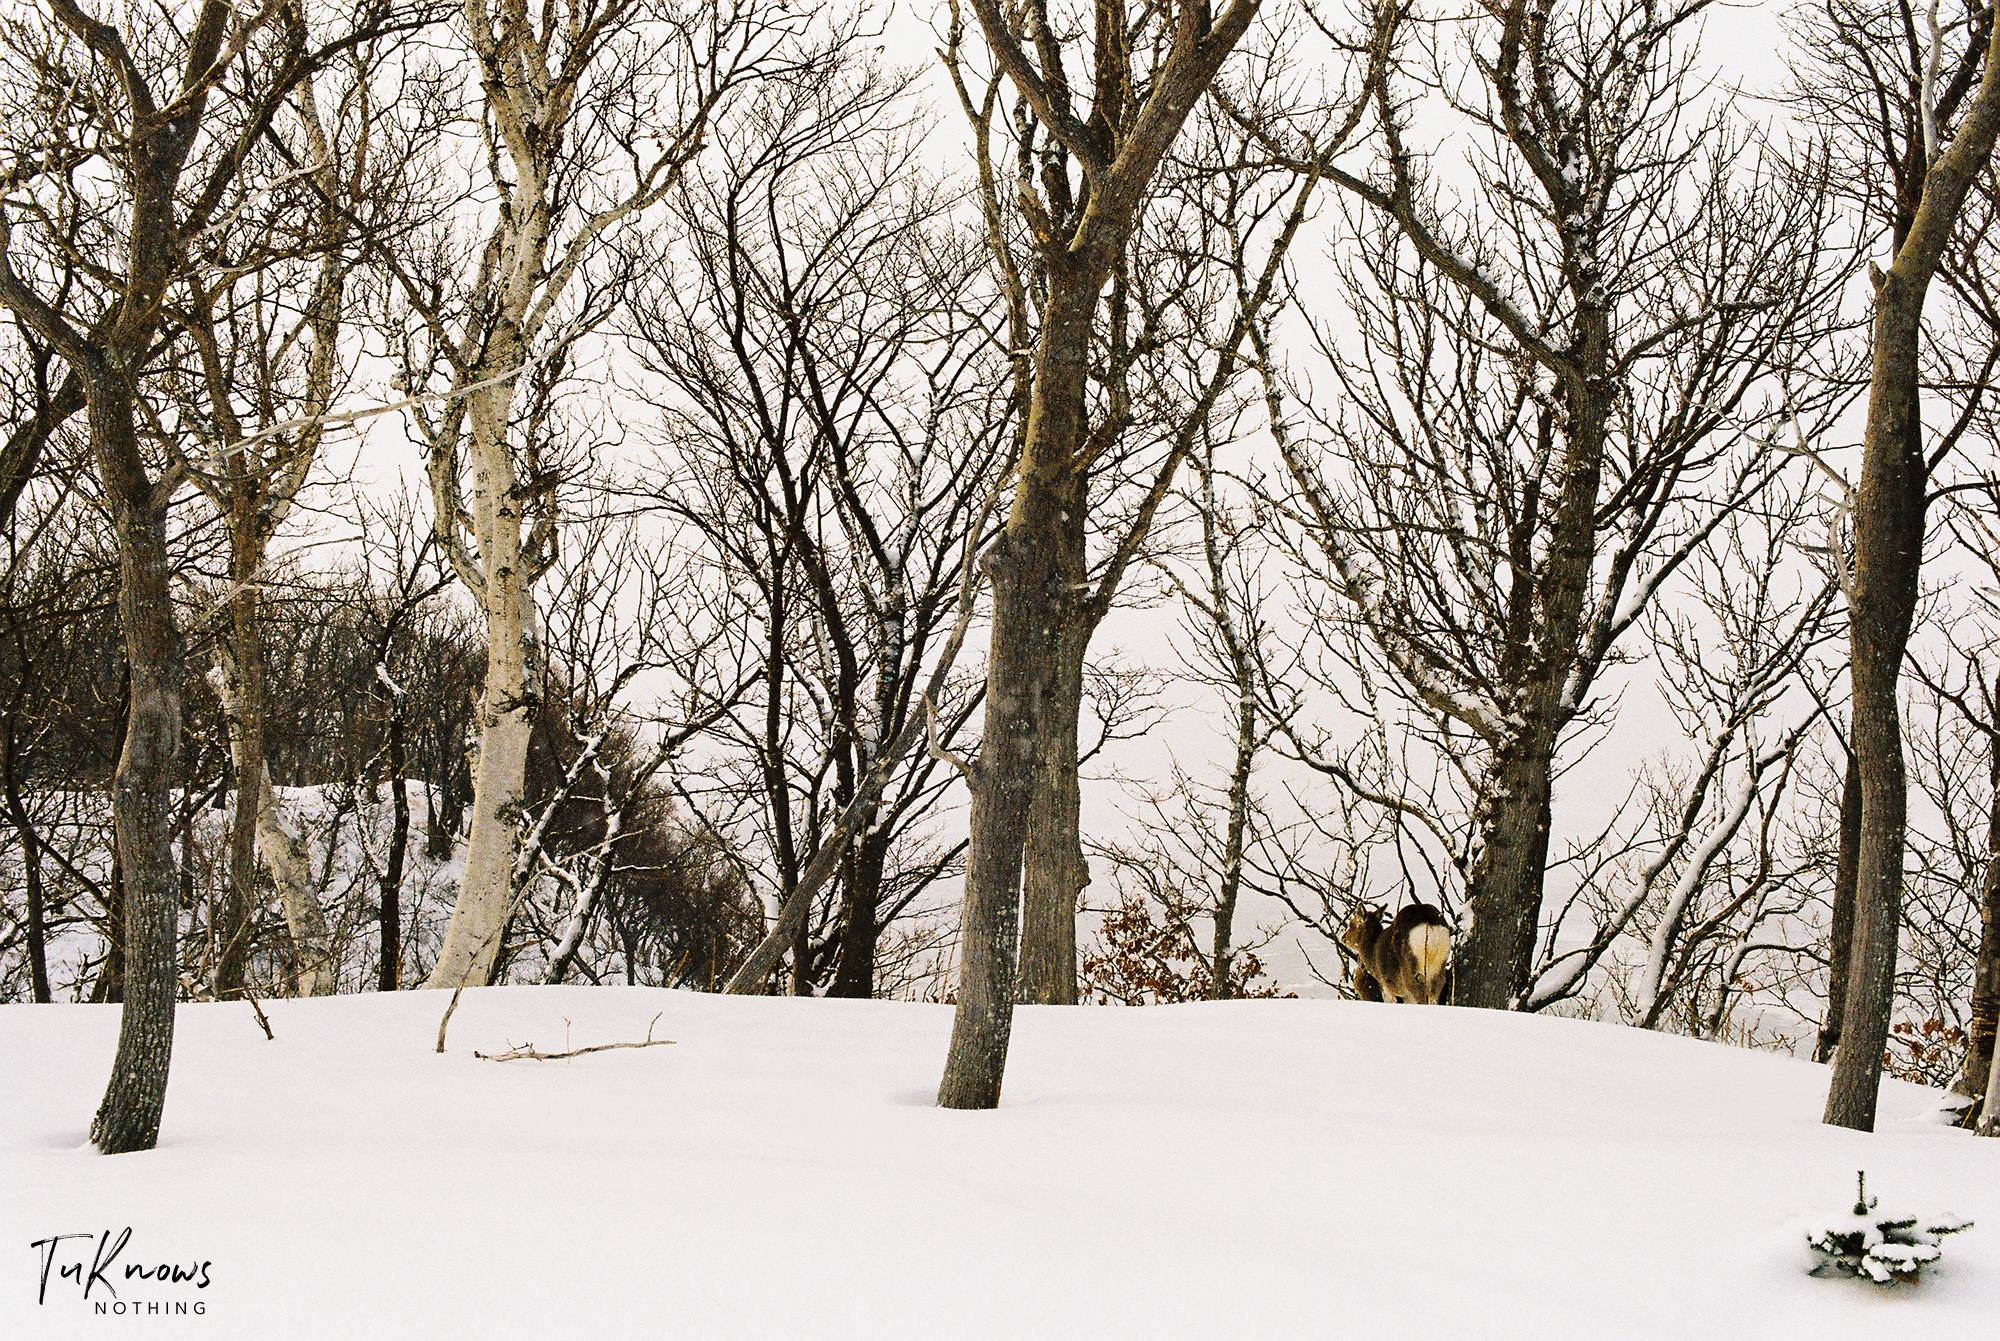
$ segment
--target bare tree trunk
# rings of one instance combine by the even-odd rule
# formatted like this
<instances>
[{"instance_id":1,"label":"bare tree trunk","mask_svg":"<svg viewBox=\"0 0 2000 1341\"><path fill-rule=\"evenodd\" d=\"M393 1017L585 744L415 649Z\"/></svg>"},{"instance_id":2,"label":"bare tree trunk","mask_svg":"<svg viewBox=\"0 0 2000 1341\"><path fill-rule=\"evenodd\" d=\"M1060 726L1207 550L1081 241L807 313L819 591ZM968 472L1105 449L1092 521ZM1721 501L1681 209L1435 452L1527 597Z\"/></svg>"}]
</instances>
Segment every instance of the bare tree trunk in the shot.
<instances>
[{"instance_id":1,"label":"bare tree trunk","mask_svg":"<svg viewBox=\"0 0 2000 1341\"><path fill-rule=\"evenodd\" d=\"M1827 1012L1815 1045L1815 1060L1823 1063L1832 1060L1840 1045L1852 956L1855 898L1860 846L1861 788L1858 762L1851 749L1847 751L1840 811L1838 843L1829 938L1829 971Z\"/></svg>"},{"instance_id":2,"label":"bare tree trunk","mask_svg":"<svg viewBox=\"0 0 2000 1341\"><path fill-rule=\"evenodd\" d=\"M17 693L16 701L9 709L0 738L0 758L5 758L0 773L4 773L5 795L9 816L21 844L26 896L26 951L28 958L32 999L36 1004L53 1002L47 970L45 897L41 873L40 841L20 794L17 761L17 721L21 695ZM24 689L28 670L24 659L22 671Z\"/></svg>"},{"instance_id":3,"label":"bare tree trunk","mask_svg":"<svg viewBox=\"0 0 2000 1341\"><path fill-rule=\"evenodd\" d=\"M1454 953L1454 1000L1463 1006L1517 1009L1528 989L1538 932L1551 823L1554 760L1561 728L1578 709L1569 679L1577 663L1589 583L1596 556L1596 515L1605 455L1612 389L1607 379L1610 362L1610 311L1592 272L1572 264L1571 281L1578 292L1571 347L1572 369L1558 391L1566 405L1547 556L1524 620L1514 627L1507 657L1520 667L1519 729L1499 750L1490 779L1473 812L1480 842L1468 870L1468 902L1472 916Z\"/></svg>"},{"instance_id":4,"label":"bare tree trunk","mask_svg":"<svg viewBox=\"0 0 2000 1341\"><path fill-rule=\"evenodd\" d=\"M255 874L259 862L269 871L291 938L299 994L307 996L329 995L338 989L333 950L313 881L308 856L298 838L288 830L271 783L264 744L267 709L267 679L255 572L262 562L262 541L251 540L236 556L246 575L236 578L229 644L215 684L228 726L237 786L231 834L231 873L224 964L233 959L231 993L242 992L249 910L255 906ZM254 525L247 523L232 534L251 536ZM223 995L224 975L218 966L218 996Z\"/></svg>"},{"instance_id":5,"label":"bare tree trunk","mask_svg":"<svg viewBox=\"0 0 2000 1341\"><path fill-rule=\"evenodd\" d=\"M518 503L502 495L511 488L512 475L504 440L476 433L485 456L477 461L473 497L475 516L483 517L484 606L488 636L486 677L477 712L479 730L470 825L460 889L437 962L426 985L433 988L485 984L493 972L512 898L512 873L520 844L527 758L536 695L531 683L528 635L533 623L532 596L525 579L518 526Z\"/></svg>"},{"instance_id":6,"label":"bare tree trunk","mask_svg":"<svg viewBox=\"0 0 2000 1341\"><path fill-rule=\"evenodd\" d=\"M1482 799L1473 817L1481 843L1468 877L1471 918L1460 945L1454 950L1455 1000L1464 1006L1510 1010L1525 985L1537 934L1551 813L1549 760L1542 752L1522 745L1504 755L1493 773L1492 794Z\"/></svg>"},{"instance_id":7,"label":"bare tree trunk","mask_svg":"<svg viewBox=\"0 0 2000 1341\"><path fill-rule=\"evenodd\" d=\"M1861 472L1854 503L1855 550L1850 605L1854 749L1861 773L1862 797L1853 961L1839 1049L1824 1114L1827 1123L1872 1131L1891 1010L1903 881L1906 779L1896 692L1917 596L1924 537L1927 478L1919 399L1919 348L1925 297L1973 179L1988 164L2000 126L2000 26L1991 20L1980 90L1951 141L1925 175L1921 202L1887 272L1877 274L1871 381Z\"/></svg>"},{"instance_id":8,"label":"bare tree trunk","mask_svg":"<svg viewBox=\"0 0 2000 1341\"><path fill-rule=\"evenodd\" d=\"M404 718L401 695L392 691L388 727L388 761L393 807L392 832L379 884L379 991L398 991L401 977L400 931L401 927L400 892L407 851L410 824Z\"/></svg>"},{"instance_id":9,"label":"bare tree trunk","mask_svg":"<svg viewBox=\"0 0 2000 1341\"><path fill-rule=\"evenodd\" d=\"M131 684L125 738L113 778L113 834L123 871L124 975L120 1033L110 1081L89 1133L95 1147L106 1154L151 1149L157 1142L168 1078L177 988L176 935L178 892L173 856L175 774L181 746L181 645L173 620L163 499L140 467L132 388L124 369L98 367L89 379L88 424L114 515L121 574L119 605Z\"/></svg>"},{"instance_id":10,"label":"bare tree trunk","mask_svg":"<svg viewBox=\"0 0 2000 1341\"><path fill-rule=\"evenodd\" d=\"M232 748L232 766L236 783L228 845L227 877L222 883L221 906L215 910L213 930L218 946L212 989L218 1000L240 999L245 989L251 930L251 909L257 905L256 811L260 789L254 785L246 787L244 774L237 761L242 751ZM239 736L238 728L230 722L232 742ZM227 702L231 694L218 688L219 695ZM229 716L228 707L224 708L225 721Z\"/></svg>"},{"instance_id":11,"label":"bare tree trunk","mask_svg":"<svg viewBox=\"0 0 2000 1341\"><path fill-rule=\"evenodd\" d=\"M983 559L995 593L981 757L971 776L970 836L959 947L960 971L952 1036L937 1102L947 1108L984 1109L998 1106L1010 1036L1014 1001L1021 872L1034 788L1041 719L1053 694L1054 651L1049 634L1056 616L1049 598L1054 573L1036 557L1050 553L1046 535L1054 518L1054 500L1035 492L1025 474L1008 530Z\"/></svg>"},{"instance_id":12,"label":"bare tree trunk","mask_svg":"<svg viewBox=\"0 0 2000 1341\"><path fill-rule=\"evenodd\" d=\"M105 962L92 988L90 1000L93 1004L120 1003L123 999L125 968L125 866L114 828L111 838L111 868L105 886L105 933L107 945ZM129 665L121 668L118 708L113 731L112 753L114 758L123 758L131 709L131 677Z\"/></svg>"},{"instance_id":13,"label":"bare tree trunk","mask_svg":"<svg viewBox=\"0 0 2000 1341\"><path fill-rule=\"evenodd\" d=\"M984 559L994 595L981 754L971 776L972 804L960 947L960 976L952 1039L938 1097L942 1107L976 1109L997 1107L1011 1030L1022 875L1039 770L1049 765L1038 752L1048 742L1050 714L1059 710L1064 665L1058 632L1074 596L1064 592L1065 512L1075 494L1068 468L1081 444L1090 334L1098 298L1109 265L1054 261L1013 505L1005 530Z\"/></svg>"},{"instance_id":14,"label":"bare tree trunk","mask_svg":"<svg viewBox=\"0 0 2000 1341\"><path fill-rule=\"evenodd\" d=\"M1085 653L1093 625L1072 613L1054 638L1057 666L1041 737L1024 853L1022 925L1018 1000L1031 1004L1076 1005L1078 1000L1076 926L1079 901L1090 876L1080 842L1079 730Z\"/></svg>"},{"instance_id":15,"label":"bare tree trunk","mask_svg":"<svg viewBox=\"0 0 2000 1341\"><path fill-rule=\"evenodd\" d=\"M11 573L7 581L8 631L16 645L18 678L0 726L0 775L9 819L21 846L26 905L25 942L32 1001L45 1005L53 1001L47 970L45 893L42 877L40 839L21 794L19 771L19 728L22 709L37 669L22 628L21 611L14 601Z\"/></svg>"},{"instance_id":16,"label":"bare tree trunk","mask_svg":"<svg viewBox=\"0 0 2000 1341\"><path fill-rule=\"evenodd\" d=\"M1252 666L1240 641L1232 632L1230 638L1232 657L1238 661L1239 693L1236 731L1236 751L1227 791L1229 813L1226 825L1219 890L1214 912L1209 997L1213 1000L1229 999L1234 989L1232 980L1234 919L1243 878L1250 814L1250 781L1262 740ZM1223 598L1218 584L1217 599L1219 607Z\"/></svg>"},{"instance_id":17,"label":"bare tree trunk","mask_svg":"<svg viewBox=\"0 0 2000 1341\"><path fill-rule=\"evenodd\" d=\"M860 999L873 998L875 991L875 959L878 941L881 887L886 868L887 835L873 829L872 815L862 826L867 836L857 845L849 861L843 893L843 925L834 980L828 991L829 996Z\"/></svg>"},{"instance_id":18,"label":"bare tree trunk","mask_svg":"<svg viewBox=\"0 0 2000 1341\"><path fill-rule=\"evenodd\" d=\"M985 561L994 587L982 754L969 779L972 793L957 1007L938 1103L948 1108L990 1108L998 1105L1011 1027L1023 862L1038 769L1061 690L1062 648L1058 633L1073 621L1078 596L1066 560L1083 519L1065 514L1084 493L1087 384L1093 331L1101 294L1122 255L1162 158L1257 12L1257 0L1235 0L1218 15L1205 4L1178 4L1168 22L1171 35L1141 101L1125 106L1133 84L1130 53L1137 48L1122 5L1098 5L1094 110L1088 123L1074 118L1060 39L1038 12L1011 18L995 0L973 0L984 42L1036 123L1082 165L1087 190L1067 203L1052 189L1063 170L1050 167L1051 201L1023 200L1032 211L1043 277L1042 328L1031 357L1032 381L1009 519Z\"/></svg>"}]
</instances>

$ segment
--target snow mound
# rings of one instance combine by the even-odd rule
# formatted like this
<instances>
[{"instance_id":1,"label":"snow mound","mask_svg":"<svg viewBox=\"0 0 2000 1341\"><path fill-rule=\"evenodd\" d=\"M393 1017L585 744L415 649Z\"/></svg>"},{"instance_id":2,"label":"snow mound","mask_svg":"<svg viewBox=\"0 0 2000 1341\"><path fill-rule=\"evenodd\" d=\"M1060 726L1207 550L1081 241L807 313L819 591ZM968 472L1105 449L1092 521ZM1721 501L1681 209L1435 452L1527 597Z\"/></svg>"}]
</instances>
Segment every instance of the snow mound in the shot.
<instances>
[{"instance_id":1,"label":"snow mound","mask_svg":"<svg viewBox=\"0 0 2000 1341\"><path fill-rule=\"evenodd\" d=\"M931 1104L950 1028L949 1008L876 1002L743 998L624 988L507 988L468 992L451 1022L447 1053L433 1052L444 996L420 991L266 1003L277 1041L267 1043L245 1004L183 1006L161 1148L105 1158L81 1151L117 1034L115 1007L19 1006L1 1012L0 1177L16 1266L0 1295L0 1336L83 1336L117 1303L180 1335L234 1337L1171 1338L1802 1338L1979 1333L2000 1315L2000 1250L1979 1230L1961 1236L1914 1291L1814 1279L1797 1215L1851 1195L1857 1168L1900 1204L1951 1207L2000 1225L2000 1147L1931 1123L1935 1094L1892 1082L1875 1136L1821 1126L1826 1069L1791 1059L1582 1021L1302 999L1156 1008L1024 1008L1018 1014L1003 1106L991 1113L946 1112ZM647 1037L674 1045L601 1051L563 1061L480 1061L520 1045L553 1052Z\"/></svg>"}]
</instances>

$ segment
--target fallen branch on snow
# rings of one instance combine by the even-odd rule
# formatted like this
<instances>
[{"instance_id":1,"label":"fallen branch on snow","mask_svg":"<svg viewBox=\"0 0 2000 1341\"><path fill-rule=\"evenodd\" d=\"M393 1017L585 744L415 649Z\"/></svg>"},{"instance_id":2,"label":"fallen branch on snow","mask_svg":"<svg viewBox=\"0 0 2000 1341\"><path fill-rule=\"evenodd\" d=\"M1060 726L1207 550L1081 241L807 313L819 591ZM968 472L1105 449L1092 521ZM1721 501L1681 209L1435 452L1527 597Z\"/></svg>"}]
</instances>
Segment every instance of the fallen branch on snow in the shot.
<instances>
[{"instance_id":1,"label":"fallen branch on snow","mask_svg":"<svg viewBox=\"0 0 2000 1341\"><path fill-rule=\"evenodd\" d=\"M623 1048L640 1048L672 1044L676 1040L652 1039L652 1029L660 1017L657 1013L649 1026L646 1040L639 1042L620 1042L597 1045L556 1053L544 1053L536 1050L531 1043L502 1054L489 1055L474 1051L473 1056L478 1059L500 1061L527 1059L532 1060L559 1060L607 1050Z\"/></svg>"}]
</instances>

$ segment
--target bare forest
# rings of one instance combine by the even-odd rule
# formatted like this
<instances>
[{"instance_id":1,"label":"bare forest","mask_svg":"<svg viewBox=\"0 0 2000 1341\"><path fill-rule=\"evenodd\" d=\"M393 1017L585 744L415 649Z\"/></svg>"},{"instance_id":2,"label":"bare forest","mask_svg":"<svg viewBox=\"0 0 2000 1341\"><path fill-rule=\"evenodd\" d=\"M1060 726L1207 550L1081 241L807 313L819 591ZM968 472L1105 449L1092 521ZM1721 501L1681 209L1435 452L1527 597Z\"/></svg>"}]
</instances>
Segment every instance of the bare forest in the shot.
<instances>
[{"instance_id":1,"label":"bare forest","mask_svg":"<svg viewBox=\"0 0 2000 1341\"><path fill-rule=\"evenodd\" d=\"M1967 1126L1993 1134L2000 983L2000 336L2000 29L1974 0L1814 0L1740 8L1699 0L1486 0L1463 6L1323 0L990 0L799 6L780 0L21 0L0 31L0 1000L118 1003L119 1051L90 1138L105 1153L152 1148L169 1079L176 1003L437 989L540 983L935 1001L954 1010L937 1102L954 1109L998 1104L1016 1007L1150 1004L1299 994L1565 1014L1832 1061L1827 1122L1871 1130L1883 1074L1951 1089Z\"/></svg>"}]
</instances>

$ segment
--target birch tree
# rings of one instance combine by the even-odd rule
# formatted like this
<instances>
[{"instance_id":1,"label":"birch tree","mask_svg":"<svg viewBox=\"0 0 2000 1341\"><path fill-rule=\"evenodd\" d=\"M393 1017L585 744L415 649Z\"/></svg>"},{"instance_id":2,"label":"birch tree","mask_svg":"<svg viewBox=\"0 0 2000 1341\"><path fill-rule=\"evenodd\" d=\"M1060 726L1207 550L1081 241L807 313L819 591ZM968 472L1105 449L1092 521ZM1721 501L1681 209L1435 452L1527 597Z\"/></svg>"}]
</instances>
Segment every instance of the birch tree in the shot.
<instances>
[{"instance_id":1,"label":"birch tree","mask_svg":"<svg viewBox=\"0 0 2000 1341\"><path fill-rule=\"evenodd\" d=\"M711 123L736 95L812 56L795 42L809 22L776 0L719 6L630 0L567 0L543 8L465 0L457 29L477 71L481 102L475 115L486 178L488 229L470 255L399 267L397 279L411 314L401 353L405 389L443 391L449 399L410 413L427 458L439 540L484 617L488 643L464 873L443 948L426 986L451 988L488 981L510 908L522 834L523 777L541 670L534 591L558 544L556 499L568 463L553 458L549 426L576 346L603 323L622 286L605 244L659 201L701 149Z\"/></svg>"},{"instance_id":2,"label":"birch tree","mask_svg":"<svg viewBox=\"0 0 2000 1341\"><path fill-rule=\"evenodd\" d=\"M317 461L335 396L345 381L341 340L348 327L356 231L381 236L394 232L399 205L411 195L398 170L407 167L373 85L384 50L356 48L337 69L302 80L286 119L296 145L259 154L260 180L272 183L233 205L227 230L212 229L203 238L204 265L184 284L178 307L191 345L186 389L192 421L207 426L207 453L179 464L216 511L230 544L211 682L227 723L237 795L230 844L230 875L215 988L222 998L241 992L257 867L269 871L291 936L298 989L305 996L334 991L334 954L301 844L276 801L266 749L269 674L260 604L269 545L290 514Z\"/></svg>"}]
</instances>

